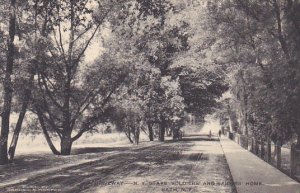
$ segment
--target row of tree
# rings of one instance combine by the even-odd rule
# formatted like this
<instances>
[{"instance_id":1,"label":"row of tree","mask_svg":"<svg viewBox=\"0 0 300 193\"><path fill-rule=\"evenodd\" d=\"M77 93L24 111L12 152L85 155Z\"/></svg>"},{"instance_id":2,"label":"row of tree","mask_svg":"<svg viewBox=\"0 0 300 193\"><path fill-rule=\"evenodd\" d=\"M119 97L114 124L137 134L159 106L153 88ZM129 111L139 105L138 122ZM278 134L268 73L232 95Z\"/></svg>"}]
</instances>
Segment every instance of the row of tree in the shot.
<instances>
[{"instance_id":1,"label":"row of tree","mask_svg":"<svg viewBox=\"0 0 300 193\"><path fill-rule=\"evenodd\" d=\"M211 27L215 35L223 38L219 38L218 48L222 54L222 63L226 63L233 67L231 75L231 88L232 98L224 103L226 113L230 115L231 123L234 130L246 135L250 135L262 140L272 139L276 143L283 144L293 139L297 139L297 143L300 148L300 83L300 64L299 60L300 54L299 50L300 42L300 6L299 1L293 0L271 0L267 1L251 0L234 0L230 1L220 1L211 3L209 7L210 11Z\"/></svg>"},{"instance_id":2,"label":"row of tree","mask_svg":"<svg viewBox=\"0 0 300 193\"><path fill-rule=\"evenodd\" d=\"M154 133L158 133L159 140L163 141L167 129L173 131L174 139L178 137L185 113L192 113L203 118L207 113L211 113L218 105L217 100L227 88L223 67L211 60L210 42L204 34L206 26L198 20L204 17L197 10L204 8L183 1L147 0L53 0L11 0L1 2L3 12L1 16L0 31L1 92L3 96L1 103L0 165L13 160L19 136L26 118L34 127L27 128L31 133L42 132L53 153L59 155L70 155L72 144L86 132L94 132L99 124L107 122L115 124L119 130L125 132L130 141L138 143L140 131L147 131L150 140L154 140ZM18 114L17 124L12 124L11 114ZM52 141L56 139L60 140L60 151ZM13 135L11 143L8 149L9 135ZM188 17L195 12L194 18Z\"/></svg>"}]
</instances>

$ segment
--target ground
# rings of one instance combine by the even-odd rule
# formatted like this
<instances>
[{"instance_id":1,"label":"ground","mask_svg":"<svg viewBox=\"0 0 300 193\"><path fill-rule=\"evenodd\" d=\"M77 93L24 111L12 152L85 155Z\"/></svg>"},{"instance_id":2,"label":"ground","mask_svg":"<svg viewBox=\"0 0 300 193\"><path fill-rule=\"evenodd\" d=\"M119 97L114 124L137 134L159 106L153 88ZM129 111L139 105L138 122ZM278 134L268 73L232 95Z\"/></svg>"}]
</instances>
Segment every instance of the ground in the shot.
<instances>
[{"instance_id":1,"label":"ground","mask_svg":"<svg viewBox=\"0 0 300 193\"><path fill-rule=\"evenodd\" d=\"M183 141L174 142L168 141L164 143L158 142L144 142L138 146L128 145L117 146L110 148L93 147L89 148L77 148L71 156L63 157L55 156L48 154L26 154L18 157L15 163L5 167L1 166L0 185L0 192L67 192L74 193L78 192L97 193L116 193L120 192L125 193L194 192L235 192L228 166L217 137L210 139L207 136L198 134L193 136L185 137Z\"/></svg>"}]
</instances>

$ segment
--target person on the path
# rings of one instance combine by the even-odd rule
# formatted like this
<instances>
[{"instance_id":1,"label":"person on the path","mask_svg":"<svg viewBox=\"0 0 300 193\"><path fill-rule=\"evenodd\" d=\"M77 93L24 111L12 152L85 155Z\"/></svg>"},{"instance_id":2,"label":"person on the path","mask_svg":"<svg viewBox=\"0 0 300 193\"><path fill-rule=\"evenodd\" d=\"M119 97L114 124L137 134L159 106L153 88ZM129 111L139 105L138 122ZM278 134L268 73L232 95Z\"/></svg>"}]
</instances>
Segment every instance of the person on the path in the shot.
<instances>
[{"instance_id":1,"label":"person on the path","mask_svg":"<svg viewBox=\"0 0 300 193\"><path fill-rule=\"evenodd\" d=\"M211 139L212 134L210 129L209 134L209 138Z\"/></svg>"},{"instance_id":2,"label":"person on the path","mask_svg":"<svg viewBox=\"0 0 300 193\"><path fill-rule=\"evenodd\" d=\"M219 139L221 136L221 130L219 130Z\"/></svg>"}]
</instances>

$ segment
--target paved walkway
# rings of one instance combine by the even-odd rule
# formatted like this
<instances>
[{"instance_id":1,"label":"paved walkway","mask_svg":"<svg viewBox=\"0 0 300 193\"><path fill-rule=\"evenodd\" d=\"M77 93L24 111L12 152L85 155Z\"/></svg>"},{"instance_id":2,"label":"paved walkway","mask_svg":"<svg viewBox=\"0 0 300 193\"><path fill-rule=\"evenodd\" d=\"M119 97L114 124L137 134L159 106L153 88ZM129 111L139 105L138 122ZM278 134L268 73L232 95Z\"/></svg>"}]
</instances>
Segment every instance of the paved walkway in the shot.
<instances>
[{"instance_id":1,"label":"paved walkway","mask_svg":"<svg viewBox=\"0 0 300 193\"><path fill-rule=\"evenodd\" d=\"M242 148L241 146L224 136L220 140L221 144L229 166L232 177L235 183L236 187L238 193L300 193L300 184L269 164L259 158L250 152Z\"/></svg>"}]
</instances>

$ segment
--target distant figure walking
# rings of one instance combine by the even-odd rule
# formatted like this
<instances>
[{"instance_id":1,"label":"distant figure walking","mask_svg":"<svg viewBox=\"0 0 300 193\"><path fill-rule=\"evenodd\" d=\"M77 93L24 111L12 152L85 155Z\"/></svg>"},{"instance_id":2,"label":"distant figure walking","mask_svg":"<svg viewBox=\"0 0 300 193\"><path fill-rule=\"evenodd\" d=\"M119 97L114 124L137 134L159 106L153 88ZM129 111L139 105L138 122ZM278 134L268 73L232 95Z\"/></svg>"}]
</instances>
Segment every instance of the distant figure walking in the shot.
<instances>
[{"instance_id":1,"label":"distant figure walking","mask_svg":"<svg viewBox=\"0 0 300 193\"><path fill-rule=\"evenodd\" d=\"M212 134L210 129L209 134L209 138L211 139Z\"/></svg>"},{"instance_id":2,"label":"distant figure walking","mask_svg":"<svg viewBox=\"0 0 300 193\"><path fill-rule=\"evenodd\" d=\"M221 130L219 130L219 139L221 136Z\"/></svg>"}]
</instances>

